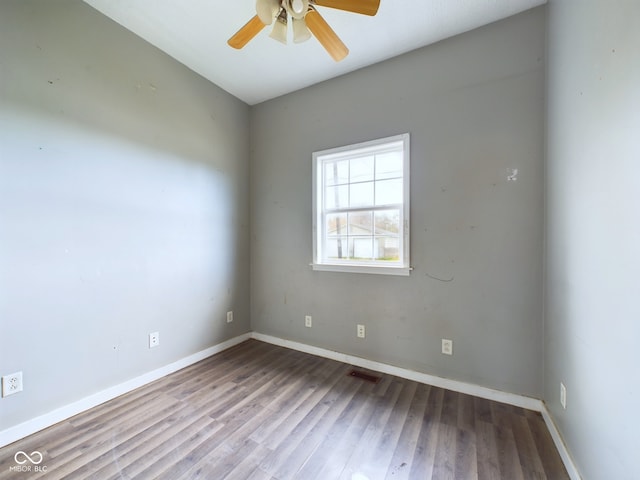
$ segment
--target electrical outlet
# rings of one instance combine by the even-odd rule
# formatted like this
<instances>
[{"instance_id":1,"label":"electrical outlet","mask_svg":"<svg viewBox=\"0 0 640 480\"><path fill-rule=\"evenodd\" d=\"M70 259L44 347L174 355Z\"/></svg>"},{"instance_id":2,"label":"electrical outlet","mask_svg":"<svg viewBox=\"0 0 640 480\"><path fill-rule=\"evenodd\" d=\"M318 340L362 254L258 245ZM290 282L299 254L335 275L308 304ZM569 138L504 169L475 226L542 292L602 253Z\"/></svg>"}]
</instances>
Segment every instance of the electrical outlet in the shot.
<instances>
[{"instance_id":1,"label":"electrical outlet","mask_svg":"<svg viewBox=\"0 0 640 480\"><path fill-rule=\"evenodd\" d=\"M365 338L365 325L359 324L357 326L357 337L360 338Z\"/></svg>"},{"instance_id":2,"label":"electrical outlet","mask_svg":"<svg viewBox=\"0 0 640 480\"><path fill-rule=\"evenodd\" d=\"M312 316L308 315L306 315L305 318L305 326L309 328L313 327L312 326Z\"/></svg>"},{"instance_id":3,"label":"electrical outlet","mask_svg":"<svg viewBox=\"0 0 640 480\"><path fill-rule=\"evenodd\" d=\"M441 350L442 354L451 355L453 355L453 341L449 339L442 339L442 341Z\"/></svg>"},{"instance_id":4,"label":"electrical outlet","mask_svg":"<svg viewBox=\"0 0 640 480\"><path fill-rule=\"evenodd\" d=\"M17 393L23 390L22 372L17 372L12 374L8 375L2 377L2 397L6 397L13 394Z\"/></svg>"},{"instance_id":5,"label":"electrical outlet","mask_svg":"<svg viewBox=\"0 0 640 480\"><path fill-rule=\"evenodd\" d=\"M160 341L159 336L159 332L154 332L149 334L149 348L153 348L159 346Z\"/></svg>"},{"instance_id":6,"label":"electrical outlet","mask_svg":"<svg viewBox=\"0 0 640 480\"><path fill-rule=\"evenodd\" d=\"M228 323L232 323L233 321L233 311L228 311L226 317L227 324Z\"/></svg>"},{"instance_id":7,"label":"electrical outlet","mask_svg":"<svg viewBox=\"0 0 640 480\"><path fill-rule=\"evenodd\" d=\"M560 386L560 402L563 409L566 409L566 388L565 386L561 381Z\"/></svg>"}]
</instances>

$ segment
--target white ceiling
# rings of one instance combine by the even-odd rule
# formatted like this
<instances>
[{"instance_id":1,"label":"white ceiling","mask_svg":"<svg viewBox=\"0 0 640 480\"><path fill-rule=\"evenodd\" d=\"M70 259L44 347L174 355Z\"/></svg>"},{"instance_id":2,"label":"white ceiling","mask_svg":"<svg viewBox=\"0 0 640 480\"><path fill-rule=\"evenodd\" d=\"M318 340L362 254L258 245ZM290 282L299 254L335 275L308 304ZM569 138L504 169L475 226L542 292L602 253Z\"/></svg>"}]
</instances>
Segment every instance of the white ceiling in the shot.
<instances>
[{"instance_id":1,"label":"white ceiling","mask_svg":"<svg viewBox=\"0 0 640 480\"><path fill-rule=\"evenodd\" d=\"M245 102L252 105L355 70L501 19L545 3L547 0L382 0L377 16L371 17L318 6L320 13L349 48L350 54L341 62L335 64L314 37L304 43L284 45L268 37L271 27L267 27L242 50L236 50L228 46L226 41L255 14L255 0L83 0L87 3L204 77Z\"/></svg>"}]
</instances>

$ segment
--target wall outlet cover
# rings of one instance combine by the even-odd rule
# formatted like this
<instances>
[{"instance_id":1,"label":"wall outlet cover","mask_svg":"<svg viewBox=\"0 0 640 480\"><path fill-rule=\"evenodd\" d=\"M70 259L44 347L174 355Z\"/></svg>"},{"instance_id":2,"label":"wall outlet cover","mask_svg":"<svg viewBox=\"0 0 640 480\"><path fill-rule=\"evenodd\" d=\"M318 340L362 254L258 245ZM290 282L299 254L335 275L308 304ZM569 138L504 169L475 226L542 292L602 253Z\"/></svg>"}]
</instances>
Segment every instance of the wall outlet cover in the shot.
<instances>
[{"instance_id":1,"label":"wall outlet cover","mask_svg":"<svg viewBox=\"0 0 640 480\"><path fill-rule=\"evenodd\" d=\"M12 374L8 375L2 377L2 397L6 397L14 394L19 392L23 390L22 372L17 372Z\"/></svg>"},{"instance_id":2,"label":"wall outlet cover","mask_svg":"<svg viewBox=\"0 0 640 480\"><path fill-rule=\"evenodd\" d=\"M154 332L149 334L149 348L153 348L159 346L159 332Z\"/></svg>"},{"instance_id":3,"label":"wall outlet cover","mask_svg":"<svg viewBox=\"0 0 640 480\"><path fill-rule=\"evenodd\" d=\"M442 339L442 346L441 348L442 354L451 355L453 354L453 341L449 339Z\"/></svg>"}]
</instances>

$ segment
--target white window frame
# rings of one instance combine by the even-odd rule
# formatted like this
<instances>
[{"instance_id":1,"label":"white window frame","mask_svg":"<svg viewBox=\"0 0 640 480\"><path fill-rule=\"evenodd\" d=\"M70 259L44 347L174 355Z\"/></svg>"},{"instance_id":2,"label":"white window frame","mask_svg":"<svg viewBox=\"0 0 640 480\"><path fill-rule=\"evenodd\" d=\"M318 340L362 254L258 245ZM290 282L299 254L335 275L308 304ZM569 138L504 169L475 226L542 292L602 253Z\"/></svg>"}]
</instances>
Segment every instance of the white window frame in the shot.
<instances>
[{"instance_id":1,"label":"white window frame","mask_svg":"<svg viewBox=\"0 0 640 480\"><path fill-rule=\"evenodd\" d=\"M351 145L313 152L312 158L313 190L312 204L313 212L313 261L312 266L313 270L322 271L394 275L408 276L411 270L410 263L410 134L408 133L393 136ZM400 147L403 152L403 200L402 205L394 205L400 208L400 243L401 247L400 260L392 265L386 264L381 261L373 261L355 262L351 260L347 261L340 261L326 258L324 251L326 221L325 223L324 181L324 163L331 161L355 158L364 155L383 151L394 146ZM366 210L383 210L386 206L366 207ZM340 211L357 211L359 208L345 208Z\"/></svg>"}]
</instances>

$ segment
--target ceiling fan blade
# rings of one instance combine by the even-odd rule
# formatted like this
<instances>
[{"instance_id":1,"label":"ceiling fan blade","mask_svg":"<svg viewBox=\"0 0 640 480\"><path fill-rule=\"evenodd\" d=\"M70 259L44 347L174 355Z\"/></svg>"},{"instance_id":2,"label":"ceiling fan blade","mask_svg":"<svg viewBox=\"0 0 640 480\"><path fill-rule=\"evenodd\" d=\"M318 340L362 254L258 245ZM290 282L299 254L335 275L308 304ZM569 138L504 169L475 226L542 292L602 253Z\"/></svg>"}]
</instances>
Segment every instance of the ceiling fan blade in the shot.
<instances>
[{"instance_id":1,"label":"ceiling fan blade","mask_svg":"<svg viewBox=\"0 0 640 480\"><path fill-rule=\"evenodd\" d=\"M263 29L266 25L261 21L259 16L255 15L252 19L247 22L244 26L229 39L227 43L232 47L238 49L242 48Z\"/></svg>"},{"instance_id":2,"label":"ceiling fan blade","mask_svg":"<svg viewBox=\"0 0 640 480\"><path fill-rule=\"evenodd\" d=\"M375 16L379 8L380 0L314 0L315 5L327 7L371 16Z\"/></svg>"},{"instance_id":3,"label":"ceiling fan blade","mask_svg":"<svg viewBox=\"0 0 640 480\"><path fill-rule=\"evenodd\" d=\"M307 27L336 62L340 61L348 55L349 51L345 44L340 39L318 12L314 10L310 10L305 17L305 20Z\"/></svg>"}]
</instances>

